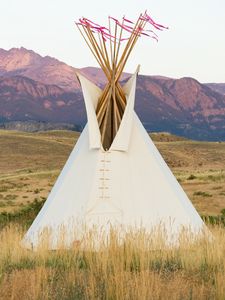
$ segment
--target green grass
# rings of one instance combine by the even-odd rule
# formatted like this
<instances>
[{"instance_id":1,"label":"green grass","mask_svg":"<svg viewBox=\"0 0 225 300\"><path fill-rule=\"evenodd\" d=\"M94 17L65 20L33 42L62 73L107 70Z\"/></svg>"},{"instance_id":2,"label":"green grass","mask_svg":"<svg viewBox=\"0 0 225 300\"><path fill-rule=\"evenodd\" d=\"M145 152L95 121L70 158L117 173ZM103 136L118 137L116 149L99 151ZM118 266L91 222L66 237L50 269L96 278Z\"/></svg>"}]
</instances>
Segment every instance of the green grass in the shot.
<instances>
[{"instance_id":1,"label":"green grass","mask_svg":"<svg viewBox=\"0 0 225 300\"><path fill-rule=\"evenodd\" d=\"M45 201L45 199L39 200L39 202L36 198L33 203L28 204L21 209L16 210L18 211L12 212L1 212L0 215L0 229L12 223L15 224L19 224L26 228L31 225L31 224L43 205Z\"/></svg>"},{"instance_id":2,"label":"green grass","mask_svg":"<svg viewBox=\"0 0 225 300\"><path fill-rule=\"evenodd\" d=\"M212 197L212 195L206 192L200 191L196 191L198 192L194 192L193 195L196 196L210 197Z\"/></svg>"}]
</instances>

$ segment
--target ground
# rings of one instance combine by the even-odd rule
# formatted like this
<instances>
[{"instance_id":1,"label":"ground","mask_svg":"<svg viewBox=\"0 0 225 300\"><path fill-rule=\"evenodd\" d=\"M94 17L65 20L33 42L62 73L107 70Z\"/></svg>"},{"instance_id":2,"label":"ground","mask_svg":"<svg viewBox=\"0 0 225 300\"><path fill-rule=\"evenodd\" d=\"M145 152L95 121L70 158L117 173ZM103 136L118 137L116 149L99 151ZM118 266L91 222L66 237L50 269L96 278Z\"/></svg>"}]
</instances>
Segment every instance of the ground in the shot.
<instances>
[{"instance_id":1,"label":"ground","mask_svg":"<svg viewBox=\"0 0 225 300\"><path fill-rule=\"evenodd\" d=\"M85 243L75 243L73 249L67 250L49 251L45 245L36 251L28 250L21 246L21 241L27 229L42 205L79 136L77 132L57 131L37 133L24 133L2 130L0 136L0 300L69 300L82 299L93 300L97 299L108 300L120 299L135 300L204 300L225 299L225 226L225 170L224 166L225 158L225 143L213 143L192 141L164 133L151 135L157 147L181 184L201 216L209 216L207 225L211 233L207 234L205 238L190 242L183 236L178 247L165 248L161 237L153 243L152 236L140 231L127 233L122 242L120 232L112 232L107 244L93 232L87 234ZM98 241L98 251L92 246Z\"/></svg>"},{"instance_id":2,"label":"ground","mask_svg":"<svg viewBox=\"0 0 225 300\"><path fill-rule=\"evenodd\" d=\"M1 130L0 135L0 212L6 211L9 212L15 211L21 207L36 200L46 199L51 188L60 172L77 140L79 133L68 131L55 131L36 133L26 133ZM202 215L218 215L225 206L225 170L224 166L225 158L225 142L201 142L188 140L165 133L159 134L151 134L155 144L177 178L198 211Z\"/></svg>"}]
</instances>

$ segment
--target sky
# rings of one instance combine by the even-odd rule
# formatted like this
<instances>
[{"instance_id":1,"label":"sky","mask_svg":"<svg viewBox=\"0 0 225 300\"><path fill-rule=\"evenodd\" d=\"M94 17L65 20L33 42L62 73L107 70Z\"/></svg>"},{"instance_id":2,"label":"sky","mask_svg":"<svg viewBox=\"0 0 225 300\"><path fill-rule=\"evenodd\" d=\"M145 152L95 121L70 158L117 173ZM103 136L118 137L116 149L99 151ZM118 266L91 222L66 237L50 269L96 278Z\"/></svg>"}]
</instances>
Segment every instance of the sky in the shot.
<instances>
[{"instance_id":1,"label":"sky","mask_svg":"<svg viewBox=\"0 0 225 300\"><path fill-rule=\"evenodd\" d=\"M0 48L7 49L14 47L24 47L32 50L44 56L49 55L75 67L98 66L73 22L83 16L96 21L101 24L107 24L108 15L119 18L124 15L130 19L136 19L139 14L147 9L149 14L160 23L169 26L169 30L160 33L159 42L144 38L137 43L124 71L133 72L139 63L141 67L141 74L166 76L174 78L193 77L202 82L225 82L225 0L115 0L111 1L97 0L37 0L0 0Z\"/></svg>"}]
</instances>

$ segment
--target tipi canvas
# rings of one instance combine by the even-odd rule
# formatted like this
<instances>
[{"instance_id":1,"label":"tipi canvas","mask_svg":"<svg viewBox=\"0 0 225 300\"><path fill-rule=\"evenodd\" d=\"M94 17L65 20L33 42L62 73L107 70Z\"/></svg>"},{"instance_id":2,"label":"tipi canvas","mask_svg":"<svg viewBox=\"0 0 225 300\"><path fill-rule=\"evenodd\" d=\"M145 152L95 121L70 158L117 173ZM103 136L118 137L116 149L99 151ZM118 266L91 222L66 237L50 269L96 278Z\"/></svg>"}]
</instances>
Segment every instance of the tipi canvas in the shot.
<instances>
[{"instance_id":1,"label":"tipi canvas","mask_svg":"<svg viewBox=\"0 0 225 300\"><path fill-rule=\"evenodd\" d=\"M123 87L119 81L127 61L137 41L141 37L146 36L157 40L158 37L151 28L161 31L167 27L155 22L146 12L140 15L135 23L124 17L121 22L115 18L108 17L109 27L101 26L83 16L76 24L83 38L106 76L107 82L102 90L79 73L77 75L82 88L86 109L88 122L52 190L45 204L25 236L23 242L28 247L38 247L42 238L47 235L49 249L56 249L62 241L64 246L69 247L75 242L81 240L83 230L94 228L108 233L110 228L145 228L149 233L162 226L165 233L165 239L170 243L179 239L179 233L185 228L196 235L203 229L203 222L157 150L134 111L136 83L138 70ZM150 29L146 29L147 24L151 26Z\"/></svg>"},{"instance_id":2,"label":"tipi canvas","mask_svg":"<svg viewBox=\"0 0 225 300\"><path fill-rule=\"evenodd\" d=\"M82 87L86 108L88 122L55 184L46 202L26 234L23 243L28 247L37 247L44 232L49 231L49 249L56 249L63 229L65 245L69 247L78 239L80 224L85 224L89 229L93 226L105 229L110 223L110 226L136 227L141 226L150 231L162 223L166 230L169 239L173 239L184 228L190 229L193 233L198 234L204 226L202 220L156 148L134 111L135 94L137 71L122 88L127 102L119 128L109 149L105 150L101 141L101 136L96 115L96 106L102 90L79 73L78 77Z\"/></svg>"}]
</instances>

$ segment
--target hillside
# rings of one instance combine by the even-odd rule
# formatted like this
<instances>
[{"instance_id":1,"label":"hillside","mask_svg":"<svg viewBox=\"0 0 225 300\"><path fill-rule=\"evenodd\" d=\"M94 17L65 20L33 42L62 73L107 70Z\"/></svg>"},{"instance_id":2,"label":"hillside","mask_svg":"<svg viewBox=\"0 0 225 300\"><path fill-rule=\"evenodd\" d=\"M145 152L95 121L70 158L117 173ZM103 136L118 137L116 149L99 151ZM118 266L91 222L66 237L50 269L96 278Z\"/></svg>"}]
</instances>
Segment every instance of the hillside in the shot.
<instances>
[{"instance_id":1,"label":"hillside","mask_svg":"<svg viewBox=\"0 0 225 300\"><path fill-rule=\"evenodd\" d=\"M33 51L22 48L13 48L7 51L0 48L0 122L15 121L41 121L59 123L70 123L83 127L86 122L86 114L82 94L75 73L78 69L72 67L49 56L43 57ZM161 76L147 76L139 75L137 83L135 110L148 131L164 131L198 140L212 140L216 141L225 140L225 95L213 85L205 85L192 78L173 79ZM88 67L79 70L83 74L102 88L105 83L105 77L100 69ZM123 74L122 83L127 80L130 74Z\"/></svg>"},{"instance_id":2,"label":"hillside","mask_svg":"<svg viewBox=\"0 0 225 300\"><path fill-rule=\"evenodd\" d=\"M41 200L46 198L59 173L66 161L80 133L69 131L50 131L35 133L27 133L3 130L0 130L0 211L14 211L32 202L36 199ZM153 133L151 135L157 147L168 164L172 169L178 179L197 209L202 214L212 214L217 215L225 206L225 172L224 168L225 154L225 143L201 142L195 142L171 135L167 133Z\"/></svg>"},{"instance_id":3,"label":"hillside","mask_svg":"<svg viewBox=\"0 0 225 300\"><path fill-rule=\"evenodd\" d=\"M206 84L206 85L217 92L221 93L221 94L225 95L225 83L210 83Z\"/></svg>"}]
</instances>

